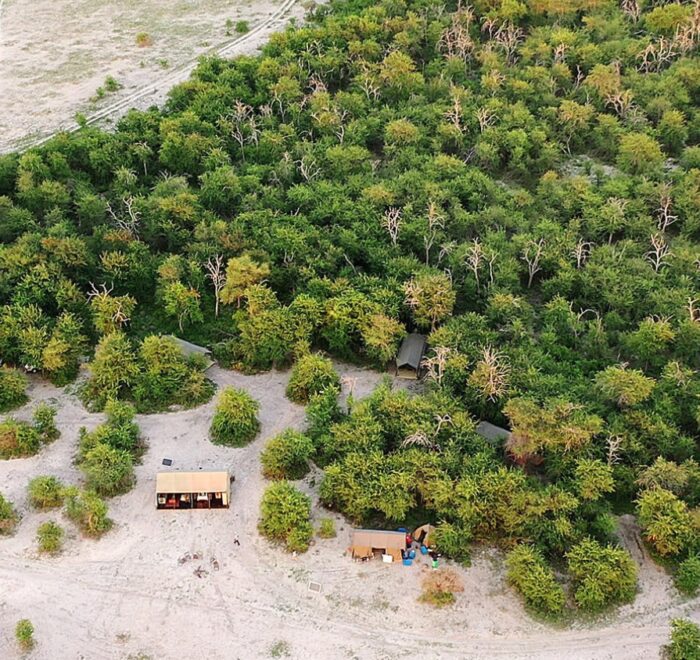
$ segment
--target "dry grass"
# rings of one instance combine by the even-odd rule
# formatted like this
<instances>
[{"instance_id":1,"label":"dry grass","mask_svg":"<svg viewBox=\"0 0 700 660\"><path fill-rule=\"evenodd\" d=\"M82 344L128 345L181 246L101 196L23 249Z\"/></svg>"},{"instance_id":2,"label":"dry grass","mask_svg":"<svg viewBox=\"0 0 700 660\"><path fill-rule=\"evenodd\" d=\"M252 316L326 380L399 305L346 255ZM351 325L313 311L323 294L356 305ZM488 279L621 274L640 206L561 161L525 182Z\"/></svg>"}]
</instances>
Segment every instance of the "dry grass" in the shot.
<instances>
[{"instance_id":1,"label":"dry grass","mask_svg":"<svg viewBox=\"0 0 700 660\"><path fill-rule=\"evenodd\" d=\"M455 594L464 591L464 585L461 577L453 568L442 568L444 569L433 570L427 573L422 580L422 592L419 600L437 607L442 607L453 604L455 600Z\"/></svg>"}]
</instances>

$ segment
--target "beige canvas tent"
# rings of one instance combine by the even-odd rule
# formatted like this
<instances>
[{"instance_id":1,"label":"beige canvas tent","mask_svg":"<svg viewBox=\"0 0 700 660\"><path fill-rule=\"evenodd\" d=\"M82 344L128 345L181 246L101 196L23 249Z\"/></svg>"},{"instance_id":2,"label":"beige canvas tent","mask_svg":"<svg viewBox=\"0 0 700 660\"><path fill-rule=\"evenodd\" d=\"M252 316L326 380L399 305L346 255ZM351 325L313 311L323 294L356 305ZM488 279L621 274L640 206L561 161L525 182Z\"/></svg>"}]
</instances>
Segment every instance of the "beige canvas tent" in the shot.
<instances>
[{"instance_id":1,"label":"beige canvas tent","mask_svg":"<svg viewBox=\"0 0 700 660\"><path fill-rule=\"evenodd\" d=\"M230 480L228 471L208 471L186 472L172 471L174 472L159 472L156 477L156 505L158 509L224 508L228 508L230 504Z\"/></svg>"},{"instance_id":2,"label":"beige canvas tent","mask_svg":"<svg viewBox=\"0 0 700 660\"><path fill-rule=\"evenodd\" d=\"M413 539L420 544L430 548L434 545L434 541L432 537L435 529L433 525L428 524L424 524L414 530L413 535Z\"/></svg>"},{"instance_id":3,"label":"beige canvas tent","mask_svg":"<svg viewBox=\"0 0 700 660\"><path fill-rule=\"evenodd\" d=\"M427 345L425 336L416 333L412 333L405 337L402 343L398 354L395 361L395 372L397 377L414 380L420 378L423 357L425 353Z\"/></svg>"},{"instance_id":4,"label":"beige canvas tent","mask_svg":"<svg viewBox=\"0 0 700 660\"><path fill-rule=\"evenodd\" d=\"M406 534L403 532L392 531L359 529L353 531L352 539L351 552L353 558L369 558L373 556L375 552L387 555L391 555L395 561L400 561L402 558L401 552L406 549Z\"/></svg>"}]
</instances>

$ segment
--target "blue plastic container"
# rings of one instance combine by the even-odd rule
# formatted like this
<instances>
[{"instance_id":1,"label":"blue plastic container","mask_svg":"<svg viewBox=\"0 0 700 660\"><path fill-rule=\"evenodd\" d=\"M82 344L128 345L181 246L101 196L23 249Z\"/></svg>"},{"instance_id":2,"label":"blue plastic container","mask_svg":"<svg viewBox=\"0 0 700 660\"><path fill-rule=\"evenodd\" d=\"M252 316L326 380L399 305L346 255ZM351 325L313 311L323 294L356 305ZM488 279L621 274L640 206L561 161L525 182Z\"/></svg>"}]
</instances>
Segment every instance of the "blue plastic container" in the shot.
<instances>
[{"instance_id":1,"label":"blue plastic container","mask_svg":"<svg viewBox=\"0 0 700 660\"><path fill-rule=\"evenodd\" d=\"M406 566L411 566L413 562L413 560L409 558L405 558L407 559L403 559L403 565Z\"/></svg>"},{"instance_id":2,"label":"blue plastic container","mask_svg":"<svg viewBox=\"0 0 700 660\"><path fill-rule=\"evenodd\" d=\"M409 553L409 559L413 560L416 556L416 554L415 550L411 550Z\"/></svg>"},{"instance_id":3,"label":"blue plastic container","mask_svg":"<svg viewBox=\"0 0 700 660\"><path fill-rule=\"evenodd\" d=\"M421 544L420 551L422 555L427 555L428 553L428 549L426 546L422 545Z\"/></svg>"}]
</instances>

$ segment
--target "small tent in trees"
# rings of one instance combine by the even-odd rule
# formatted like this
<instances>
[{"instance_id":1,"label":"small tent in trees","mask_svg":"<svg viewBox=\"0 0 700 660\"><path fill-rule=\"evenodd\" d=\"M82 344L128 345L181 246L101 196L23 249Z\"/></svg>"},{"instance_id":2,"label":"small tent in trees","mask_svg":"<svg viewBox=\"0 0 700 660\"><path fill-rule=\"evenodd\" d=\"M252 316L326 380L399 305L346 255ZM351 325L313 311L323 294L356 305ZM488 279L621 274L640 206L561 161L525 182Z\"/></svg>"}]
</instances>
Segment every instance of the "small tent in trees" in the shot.
<instances>
[{"instance_id":1,"label":"small tent in trees","mask_svg":"<svg viewBox=\"0 0 700 660\"><path fill-rule=\"evenodd\" d=\"M201 355L205 361L205 370L211 367L214 363L211 350L205 347L202 347L169 334L166 338L172 340L179 348L184 357L187 358L193 355Z\"/></svg>"},{"instance_id":2,"label":"small tent in trees","mask_svg":"<svg viewBox=\"0 0 700 660\"><path fill-rule=\"evenodd\" d=\"M510 431L486 421L481 421L476 427L475 432L491 444L496 445L500 444L508 440L511 435Z\"/></svg>"},{"instance_id":3,"label":"small tent in trees","mask_svg":"<svg viewBox=\"0 0 700 660\"><path fill-rule=\"evenodd\" d=\"M421 545L428 547L433 547L434 542L432 537L434 533L435 527L430 524L424 524L414 530L413 535L413 539Z\"/></svg>"},{"instance_id":4,"label":"small tent in trees","mask_svg":"<svg viewBox=\"0 0 700 660\"><path fill-rule=\"evenodd\" d=\"M416 333L412 333L404 338L397 356L395 365L396 371L396 375L401 378L412 379L417 379L420 377L422 361L427 347L426 336Z\"/></svg>"}]
</instances>

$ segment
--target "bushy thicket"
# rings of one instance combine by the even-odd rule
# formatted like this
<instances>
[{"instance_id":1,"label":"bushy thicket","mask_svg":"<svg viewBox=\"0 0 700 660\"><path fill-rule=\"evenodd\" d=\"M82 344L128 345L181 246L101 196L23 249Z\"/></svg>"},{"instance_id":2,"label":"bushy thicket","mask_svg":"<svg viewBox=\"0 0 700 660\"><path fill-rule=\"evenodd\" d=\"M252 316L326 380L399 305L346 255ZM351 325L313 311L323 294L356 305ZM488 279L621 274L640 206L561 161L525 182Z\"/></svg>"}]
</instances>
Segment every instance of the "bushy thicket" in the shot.
<instances>
[{"instance_id":1,"label":"bushy thicket","mask_svg":"<svg viewBox=\"0 0 700 660\"><path fill-rule=\"evenodd\" d=\"M99 495L109 497L127 492L133 486L135 479L133 465L143 449L138 426L134 421L135 410L129 403L111 400L105 406L107 421L90 433L84 428L80 429L79 465L85 476L86 487Z\"/></svg>"},{"instance_id":2,"label":"bushy thicket","mask_svg":"<svg viewBox=\"0 0 700 660\"><path fill-rule=\"evenodd\" d=\"M260 508L261 513L258 527L261 534L271 540L283 544L289 552L305 552L308 548L313 535L313 529L310 519L310 498L304 494L286 481L279 481L268 486L263 495Z\"/></svg>"},{"instance_id":3,"label":"bushy thicket","mask_svg":"<svg viewBox=\"0 0 700 660\"><path fill-rule=\"evenodd\" d=\"M327 389L340 390L340 379L334 368L331 360L318 354L305 354L299 358L292 369L289 381L286 390L287 396L296 403L308 403L311 397L320 393Z\"/></svg>"},{"instance_id":4,"label":"bushy thicket","mask_svg":"<svg viewBox=\"0 0 700 660\"><path fill-rule=\"evenodd\" d=\"M0 423L0 459L28 457L38 453L42 446L58 438L60 434L55 424L55 418L56 410L50 406L42 403L35 408L32 424L9 417Z\"/></svg>"},{"instance_id":5,"label":"bushy thicket","mask_svg":"<svg viewBox=\"0 0 700 660\"><path fill-rule=\"evenodd\" d=\"M556 616L561 614L566 602L563 588L557 581L555 575L542 556L534 547L523 545L519 545L508 554L506 561L508 581L521 593L527 606L537 613L549 616Z\"/></svg>"},{"instance_id":6,"label":"bushy thicket","mask_svg":"<svg viewBox=\"0 0 700 660\"><path fill-rule=\"evenodd\" d=\"M17 370L2 366L0 369L0 412L5 412L21 405L27 401L26 389L27 385L27 380L25 376Z\"/></svg>"},{"instance_id":7,"label":"bushy thicket","mask_svg":"<svg viewBox=\"0 0 700 660\"><path fill-rule=\"evenodd\" d=\"M140 412L155 412L165 410L172 406L194 407L208 401L214 392L214 385L204 376L202 360L198 357L186 358L172 338L152 335L145 338L136 350L128 337L119 331L104 336L97 345L91 368L91 378L83 389L83 399L92 410L103 410L108 401L122 399L131 400Z\"/></svg>"},{"instance_id":8,"label":"bushy thicket","mask_svg":"<svg viewBox=\"0 0 700 660\"><path fill-rule=\"evenodd\" d=\"M668 660L700 660L700 626L687 619L676 619L672 621L671 630L671 639L670 643L666 648Z\"/></svg>"},{"instance_id":9,"label":"bushy thicket","mask_svg":"<svg viewBox=\"0 0 700 660\"><path fill-rule=\"evenodd\" d=\"M257 416L259 409L259 403L243 390L227 386L220 394L212 421L210 432L211 438L214 443L235 447L243 446L253 440L257 434L260 426Z\"/></svg>"},{"instance_id":10,"label":"bushy thicket","mask_svg":"<svg viewBox=\"0 0 700 660\"><path fill-rule=\"evenodd\" d=\"M63 503L65 487L57 477L53 476L39 476L32 479L28 485L28 496L30 505L34 508L39 510L43 510L60 507Z\"/></svg>"},{"instance_id":11,"label":"bushy thicket","mask_svg":"<svg viewBox=\"0 0 700 660\"><path fill-rule=\"evenodd\" d=\"M294 480L302 478L309 471L309 462L314 450L313 444L309 437L296 431L289 429L270 440L261 454L262 471L264 476L270 479L283 479Z\"/></svg>"},{"instance_id":12,"label":"bushy thicket","mask_svg":"<svg viewBox=\"0 0 700 660\"><path fill-rule=\"evenodd\" d=\"M111 529L113 522L108 516L108 507L105 501L95 492L72 487L66 490L65 511L68 518L75 523L87 537L98 538Z\"/></svg>"}]
</instances>

